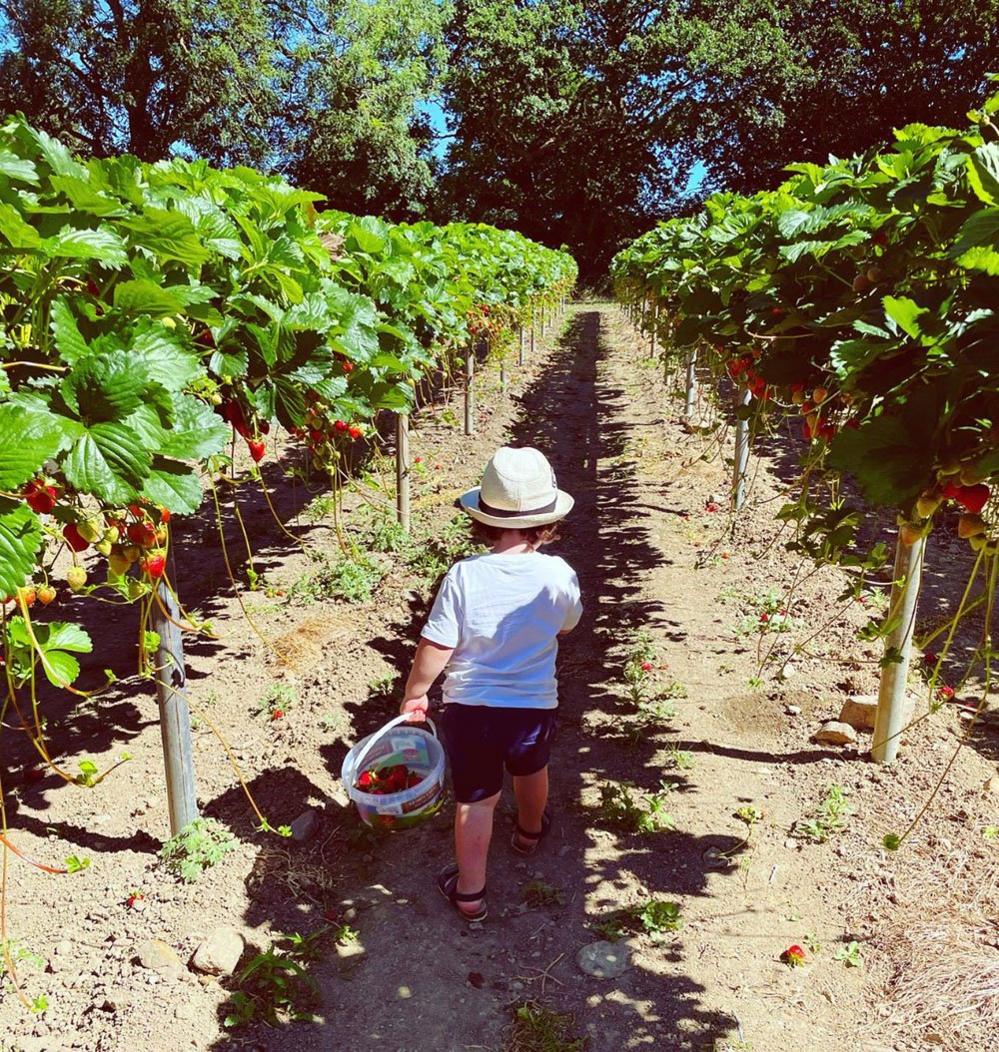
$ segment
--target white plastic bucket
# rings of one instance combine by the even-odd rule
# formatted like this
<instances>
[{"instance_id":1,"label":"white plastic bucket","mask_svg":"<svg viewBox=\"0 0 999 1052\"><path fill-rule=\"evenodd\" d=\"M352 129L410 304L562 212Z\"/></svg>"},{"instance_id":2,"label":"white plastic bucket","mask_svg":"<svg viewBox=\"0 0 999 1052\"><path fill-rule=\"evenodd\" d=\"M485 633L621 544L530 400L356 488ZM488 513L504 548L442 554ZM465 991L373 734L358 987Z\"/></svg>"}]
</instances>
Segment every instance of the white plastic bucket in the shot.
<instances>
[{"instance_id":1,"label":"white plastic bucket","mask_svg":"<svg viewBox=\"0 0 999 1052\"><path fill-rule=\"evenodd\" d=\"M391 830L410 828L434 814L443 803L445 782L445 754L432 721L427 720L431 733L408 721L408 716L404 714L393 719L380 729L364 738L349 750L342 764L341 779L362 820L371 827ZM356 783L363 770L403 764L423 777L418 785L396 793L372 794L357 788Z\"/></svg>"}]
</instances>

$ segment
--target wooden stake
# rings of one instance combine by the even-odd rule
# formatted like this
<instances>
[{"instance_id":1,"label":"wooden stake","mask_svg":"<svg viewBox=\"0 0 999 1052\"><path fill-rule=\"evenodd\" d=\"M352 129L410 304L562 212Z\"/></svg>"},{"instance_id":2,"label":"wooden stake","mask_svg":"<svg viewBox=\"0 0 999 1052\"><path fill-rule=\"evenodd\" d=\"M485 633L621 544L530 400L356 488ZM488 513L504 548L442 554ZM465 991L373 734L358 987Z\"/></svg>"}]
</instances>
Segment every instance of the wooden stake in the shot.
<instances>
[{"instance_id":1,"label":"wooden stake","mask_svg":"<svg viewBox=\"0 0 999 1052\"><path fill-rule=\"evenodd\" d=\"M735 428L735 447L732 490L732 508L738 511L744 504L749 450L749 422L742 410L751 403L751 394L748 388L739 388L735 396L736 423Z\"/></svg>"},{"instance_id":2,"label":"wooden stake","mask_svg":"<svg viewBox=\"0 0 999 1052\"><path fill-rule=\"evenodd\" d=\"M911 648L926 539L921 538L911 545L904 545L900 536L897 542L893 582L888 615L896 625L884 642L885 654L896 658L886 662L881 673L878 702L871 754L876 763L891 764L896 759L901 735L911 714L907 709L906 698L907 677L911 658Z\"/></svg>"},{"instance_id":3,"label":"wooden stake","mask_svg":"<svg viewBox=\"0 0 999 1052\"><path fill-rule=\"evenodd\" d=\"M475 363L475 343L469 346L466 356L465 365L465 391L464 414L464 434L469 435L475 434L475 400L474 385Z\"/></svg>"},{"instance_id":4,"label":"wooden stake","mask_svg":"<svg viewBox=\"0 0 999 1052\"><path fill-rule=\"evenodd\" d=\"M155 657L156 667L156 689L164 757L170 831L173 837L198 816L189 709L186 694L186 671L181 630L174 622L179 622L181 617L176 600L163 580L157 584L157 593L164 609L155 600L151 611L151 624L159 639Z\"/></svg>"},{"instance_id":5,"label":"wooden stake","mask_svg":"<svg viewBox=\"0 0 999 1052\"><path fill-rule=\"evenodd\" d=\"M411 525L411 478L409 436L409 414L399 413L396 420L396 468L397 490L397 520L404 531L409 532Z\"/></svg>"},{"instance_id":6,"label":"wooden stake","mask_svg":"<svg viewBox=\"0 0 999 1052\"><path fill-rule=\"evenodd\" d=\"M535 353L536 343L535 318L535 312L532 306L531 315L530 338L530 344L529 348L531 357L533 358Z\"/></svg>"},{"instance_id":7,"label":"wooden stake","mask_svg":"<svg viewBox=\"0 0 999 1052\"><path fill-rule=\"evenodd\" d=\"M518 365L523 367L525 358L525 330L523 325L521 323L519 329Z\"/></svg>"},{"instance_id":8,"label":"wooden stake","mask_svg":"<svg viewBox=\"0 0 999 1052\"><path fill-rule=\"evenodd\" d=\"M696 400L696 349L692 347L688 354L686 364L685 389L685 402L684 419L689 427L693 422Z\"/></svg>"},{"instance_id":9,"label":"wooden stake","mask_svg":"<svg viewBox=\"0 0 999 1052\"><path fill-rule=\"evenodd\" d=\"M654 360L657 352L657 333L656 329L658 314L658 301L653 299L651 314L650 337L650 358Z\"/></svg>"}]
</instances>

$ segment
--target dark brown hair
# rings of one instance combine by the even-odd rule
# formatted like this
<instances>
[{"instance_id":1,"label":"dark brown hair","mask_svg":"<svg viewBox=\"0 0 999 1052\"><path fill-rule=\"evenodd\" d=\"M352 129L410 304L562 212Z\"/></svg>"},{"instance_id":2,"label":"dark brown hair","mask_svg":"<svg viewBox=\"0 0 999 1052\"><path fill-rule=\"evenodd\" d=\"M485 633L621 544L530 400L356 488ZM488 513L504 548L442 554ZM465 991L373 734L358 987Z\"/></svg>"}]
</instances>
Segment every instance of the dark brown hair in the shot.
<instances>
[{"instance_id":1,"label":"dark brown hair","mask_svg":"<svg viewBox=\"0 0 999 1052\"><path fill-rule=\"evenodd\" d=\"M472 538L476 543L491 546L499 542L507 532L520 532L528 543L535 545L541 542L546 543L561 539L564 535L561 528L563 524L559 522L546 525L529 527L521 529L500 527L486 524L474 519L470 519Z\"/></svg>"}]
</instances>

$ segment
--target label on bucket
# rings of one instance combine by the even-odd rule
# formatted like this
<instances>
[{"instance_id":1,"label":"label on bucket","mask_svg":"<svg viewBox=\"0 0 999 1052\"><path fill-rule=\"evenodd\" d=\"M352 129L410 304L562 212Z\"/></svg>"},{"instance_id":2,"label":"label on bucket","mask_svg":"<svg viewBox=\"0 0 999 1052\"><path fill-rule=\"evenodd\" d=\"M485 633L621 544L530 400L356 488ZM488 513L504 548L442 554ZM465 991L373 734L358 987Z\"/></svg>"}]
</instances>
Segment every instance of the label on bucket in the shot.
<instances>
[{"instance_id":1,"label":"label on bucket","mask_svg":"<svg viewBox=\"0 0 999 1052\"><path fill-rule=\"evenodd\" d=\"M404 804L402 808L403 813L409 813L420 810L434 801L440 794L442 787L440 783L434 783L430 789L415 799Z\"/></svg>"}]
</instances>

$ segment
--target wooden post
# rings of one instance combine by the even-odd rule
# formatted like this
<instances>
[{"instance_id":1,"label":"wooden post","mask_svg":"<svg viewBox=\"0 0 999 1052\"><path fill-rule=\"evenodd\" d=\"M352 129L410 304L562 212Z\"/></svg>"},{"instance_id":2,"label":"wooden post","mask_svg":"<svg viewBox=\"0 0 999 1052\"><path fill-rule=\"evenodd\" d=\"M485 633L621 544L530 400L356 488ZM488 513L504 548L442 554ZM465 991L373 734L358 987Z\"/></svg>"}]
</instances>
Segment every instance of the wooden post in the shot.
<instances>
[{"instance_id":1,"label":"wooden post","mask_svg":"<svg viewBox=\"0 0 999 1052\"><path fill-rule=\"evenodd\" d=\"M518 365L523 367L525 358L525 330L522 323L519 327Z\"/></svg>"},{"instance_id":2,"label":"wooden post","mask_svg":"<svg viewBox=\"0 0 999 1052\"><path fill-rule=\"evenodd\" d=\"M506 358L506 353L504 349L501 355L500 362L500 371L499 375L500 381L500 387L501 391L505 391L507 387Z\"/></svg>"},{"instance_id":3,"label":"wooden post","mask_svg":"<svg viewBox=\"0 0 999 1052\"><path fill-rule=\"evenodd\" d=\"M535 310L532 305L531 315L530 336L530 342L529 349L532 360L535 354L536 342L535 317Z\"/></svg>"},{"instance_id":4,"label":"wooden post","mask_svg":"<svg viewBox=\"0 0 999 1052\"><path fill-rule=\"evenodd\" d=\"M475 434L475 395L474 390L475 356L476 348L473 342L468 349L465 362L465 389L464 412L464 434L469 435Z\"/></svg>"},{"instance_id":5,"label":"wooden post","mask_svg":"<svg viewBox=\"0 0 999 1052\"><path fill-rule=\"evenodd\" d=\"M749 449L749 422L742 410L751 403L751 394L748 388L739 388L735 396L736 423L735 428L735 445L732 490L732 508L738 511L744 503Z\"/></svg>"},{"instance_id":6,"label":"wooden post","mask_svg":"<svg viewBox=\"0 0 999 1052\"><path fill-rule=\"evenodd\" d=\"M695 410L696 396L696 349L692 347L688 353L686 364L685 391L685 401L684 420L688 426L692 425Z\"/></svg>"},{"instance_id":7,"label":"wooden post","mask_svg":"<svg viewBox=\"0 0 999 1052\"><path fill-rule=\"evenodd\" d=\"M886 655L897 655L897 660L888 661L882 669L879 688L879 694L871 752L872 757L877 763L888 764L896 759L901 735L911 715L906 703L907 680L926 538L921 538L911 545L904 545L900 536L897 542L893 582L888 617L893 620L894 626L884 643Z\"/></svg>"},{"instance_id":8,"label":"wooden post","mask_svg":"<svg viewBox=\"0 0 999 1052\"><path fill-rule=\"evenodd\" d=\"M658 316L658 301L657 299L652 302L650 333L650 358L655 359L657 350L657 333L656 328Z\"/></svg>"},{"instance_id":9,"label":"wooden post","mask_svg":"<svg viewBox=\"0 0 999 1052\"><path fill-rule=\"evenodd\" d=\"M397 490L397 520L404 531L409 532L411 524L411 481L409 435L409 414L399 413L396 420L396 468Z\"/></svg>"},{"instance_id":10,"label":"wooden post","mask_svg":"<svg viewBox=\"0 0 999 1052\"><path fill-rule=\"evenodd\" d=\"M165 765L167 797L171 837L178 833L198 816L189 709L186 694L186 671L181 630L176 623L181 619L177 603L165 582L161 580L156 587L163 610L154 600L151 611L151 626L159 638L155 659L156 688Z\"/></svg>"}]
</instances>

